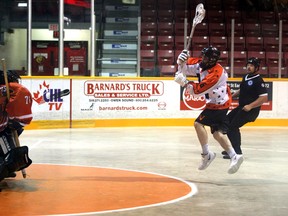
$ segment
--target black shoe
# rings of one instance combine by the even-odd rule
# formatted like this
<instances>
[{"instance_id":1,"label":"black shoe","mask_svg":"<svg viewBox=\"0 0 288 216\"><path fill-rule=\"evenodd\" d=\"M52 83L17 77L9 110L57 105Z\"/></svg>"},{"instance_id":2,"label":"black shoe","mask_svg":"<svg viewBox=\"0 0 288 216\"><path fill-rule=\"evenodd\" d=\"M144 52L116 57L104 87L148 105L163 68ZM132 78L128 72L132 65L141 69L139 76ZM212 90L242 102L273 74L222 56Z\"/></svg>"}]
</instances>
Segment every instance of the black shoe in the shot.
<instances>
[{"instance_id":1,"label":"black shoe","mask_svg":"<svg viewBox=\"0 0 288 216\"><path fill-rule=\"evenodd\" d=\"M230 156L229 155L225 155L224 154L223 159L230 159Z\"/></svg>"},{"instance_id":2,"label":"black shoe","mask_svg":"<svg viewBox=\"0 0 288 216\"><path fill-rule=\"evenodd\" d=\"M15 172L11 172L11 174L10 172L6 178L15 178L16 177L16 173Z\"/></svg>"},{"instance_id":3,"label":"black shoe","mask_svg":"<svg viewBox=\"0 0 288 216\"><path fill-rule=\"evenodd\" d=\"M227 155L229 154L225 151L222 151L221 154L223 155Z\"/></svg>"}]
</instances>

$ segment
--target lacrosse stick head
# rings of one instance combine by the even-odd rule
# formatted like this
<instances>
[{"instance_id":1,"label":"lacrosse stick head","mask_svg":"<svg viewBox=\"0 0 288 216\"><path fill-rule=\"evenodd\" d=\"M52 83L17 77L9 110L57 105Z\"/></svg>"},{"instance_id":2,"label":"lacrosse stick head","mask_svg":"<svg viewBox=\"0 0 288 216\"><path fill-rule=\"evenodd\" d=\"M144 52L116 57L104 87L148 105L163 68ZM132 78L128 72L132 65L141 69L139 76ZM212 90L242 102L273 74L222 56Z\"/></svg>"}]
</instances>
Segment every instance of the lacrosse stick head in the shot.
<instances>
[{"instance_id":1,"label":"lacrosse stick head","mask_svg":"<svg viewBox=\"0 0 288 216\"><path fill-rule=\"evenodd\" d=\"M205 12L204 5L201 3L196 6L195 16L193 20L193 26L195 26L200 23L201 23L205 16L206 10Z\"/></svg>"},{"instance_id":2,"label":"lacrosse stick head","mask_svg":"<svg viewBox=\"0 0 288 216\"><path fill-rule=\"evenodd\" d=\"M194 16L192 27L188 41L185 49L187 50L189 49L191 44L191 40L193 36L194 31L197 24L201 23L205 16L205 12L206 12L204 8L204 5L201 3L196 6L195 18Z\"/></svg>"}]
</instances>

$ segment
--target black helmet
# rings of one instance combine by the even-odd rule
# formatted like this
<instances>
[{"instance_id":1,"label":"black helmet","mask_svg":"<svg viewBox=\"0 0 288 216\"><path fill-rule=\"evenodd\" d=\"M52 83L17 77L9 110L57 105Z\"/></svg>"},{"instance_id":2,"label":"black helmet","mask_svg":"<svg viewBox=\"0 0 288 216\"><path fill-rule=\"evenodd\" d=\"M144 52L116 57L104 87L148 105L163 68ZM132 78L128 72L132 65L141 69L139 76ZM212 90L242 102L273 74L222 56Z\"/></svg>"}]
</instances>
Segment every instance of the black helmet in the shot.
<instances>
[{"instance_id":1,"label":"black helmet","mask_svg":"<svg viewBox=\"0 0 288 216\"><path fill-rule=\"evenodd\" d=\"M201 53L202 57L207 57L207 61L203 61L203 59L201 63L200 62L200 67L204 70L208 69L212 67L216 64L220 57L220 52L216 47L210 46L208 47L203 49Z\"/></svg>"},{"instance_id":2,"label":"black helmet","mask_svg":"<svg viewBox=\"0 0 288 216\"><path fill-rule=\"evenodd\" d=\"M21 78L16 71L10 70L8 70L7 73L8 83L12 82L16 82L19 83L19 81ZM0 85L5 85L5 83L4 74L2 70L0 70Z\"/></svg>"},{"instance_id":3,"label":"black helmet","mask_svg":"<svg viewBox=\"0 0 288 216\"><path fill-rule=\"evenodd\" d=\"M251 64L254 65L255 69L255 71L258 71L259 69L261 60L255 57L250 57L252 58L249 58L246 65L247 67L247 64Z\"/></svg>"}]
</instances>

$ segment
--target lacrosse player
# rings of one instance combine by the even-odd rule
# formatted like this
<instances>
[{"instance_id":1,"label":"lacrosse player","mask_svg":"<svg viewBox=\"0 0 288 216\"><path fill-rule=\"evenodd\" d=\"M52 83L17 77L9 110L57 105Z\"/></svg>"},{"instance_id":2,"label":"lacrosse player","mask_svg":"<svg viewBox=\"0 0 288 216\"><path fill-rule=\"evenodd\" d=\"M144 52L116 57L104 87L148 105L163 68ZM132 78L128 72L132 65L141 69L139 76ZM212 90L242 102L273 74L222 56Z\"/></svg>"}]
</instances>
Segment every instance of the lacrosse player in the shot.
<instances>
[{"instance_id":1,"label":"lacrosse player","mask_svg":"<svg viewBox=\"0 0 288 216\"><path fill-rule=\"evenodd\" d=\"M242 82L240 84L240 88L232 94L232 97L239 97L239 105L227 114L230 122L228 134L227 134L231 142L233 147L237 154L242 154L241 145L241 137L240 128L244 125L249 122L254 122L257 118L260 112L261 106L264 103L268 101L268 94L263 80L259 73L260 63L260 59L253 57L248 59L246 66L247 70L247 74L242 78ZM230 157L225 150L222 152L224 159L230 159Z\"/></svg>"},{"instance_id":2,"label":"lacrosse player","mask_svg":"<svg viewBox=\"0 0 288 216\"><path fill-rule=\"evenodd\" d=\"M19 83L20 77L16 72L12 71L7 71L7 77L9 85L10 99L8 102L7 98L7 94L5 80L3 71L0 71L0 139L0 181L8 177L14 177L16 176L15 172L23 169L29 166L32 162L28 155L28 146L17 147L16 139L12 132L16 129L17 136L21 134L24 126L30 124L32 117L32 113L31 109L32 105L32 98L31 94L28 89Z\"/></svg>"},{"instance_id":3,"label":"lacrosse player","mask_svg":"<svg viewBox=\"0 0 288 216\"><path fill-rule=\"evenodd\" d=\"M228 154L231 158L228 173L231 174L236 173L240 167L243 161L242 155L237 155L228 138L227 134L229 121L228 118L227 113L232 100L229 86L227 84L228 74L221 65L217 62L220 57L220 52L217 48L210 46L202 50L202 58L190 58L187 50L183 50L179 55L177 60L178 70L175 75L175 82L176 82L186 89L187 92L195 97L205 96L206 100L206 107L200 114L195 121L194 124L198 139L202 148L202 160L198 168L200 170L206 169L215 158L216 154L209 150L208 139L208 135L204 126L210 126L211 132L214 138ZM186 80L186 75L193 76L197 76L200 82L194 82Z\"/></svg>"}]
</instances>

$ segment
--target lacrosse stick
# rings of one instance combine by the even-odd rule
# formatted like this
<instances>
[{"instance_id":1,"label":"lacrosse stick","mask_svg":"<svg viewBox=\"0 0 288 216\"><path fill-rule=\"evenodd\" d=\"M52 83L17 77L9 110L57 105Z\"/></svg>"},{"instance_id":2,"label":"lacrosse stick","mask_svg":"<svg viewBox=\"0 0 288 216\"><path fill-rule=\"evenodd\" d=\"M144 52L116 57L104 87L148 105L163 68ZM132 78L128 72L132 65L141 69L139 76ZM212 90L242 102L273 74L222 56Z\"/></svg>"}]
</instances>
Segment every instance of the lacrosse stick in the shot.
<instances>
[{"instance_id":1,"label":"lacrosse stick","mask_svg":"<svg viewBox=\"0 0 288 216\"><path fill-rule=\"evenodd\" d=\"M10 93L8 80L8 76L7 72L6 67L5 59L2 59L2 64L4 77L6 88L8 102L10 99ZM16 144L17 147L20 147L20 144L18 136L17 131L13 129L11 129L13 137L14 137ZM23 178L26 178L27 174L26 175L26 170L24 169L21 170Z\"/></svg>"},{"instance_id":2,"label":"lacrosse stick","mask_svg":"<svg viewBox=\"0 0 288 216\"><path fill-rule=\"evenodd\" d=\"M204 5L201 3L196 6L195 18L194 16L192 27L189 38L188 39L187 44L185 48L187 51L190 48L191 42L194 32L195 28L197 24L201 23L205 16L205 12L206 12L204 8Z\"/></svg>"}]
</instances>

